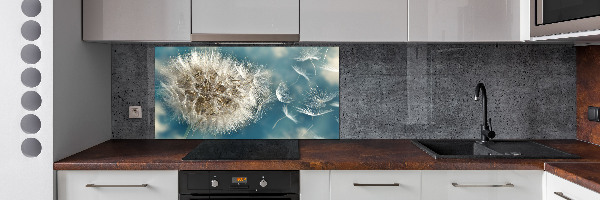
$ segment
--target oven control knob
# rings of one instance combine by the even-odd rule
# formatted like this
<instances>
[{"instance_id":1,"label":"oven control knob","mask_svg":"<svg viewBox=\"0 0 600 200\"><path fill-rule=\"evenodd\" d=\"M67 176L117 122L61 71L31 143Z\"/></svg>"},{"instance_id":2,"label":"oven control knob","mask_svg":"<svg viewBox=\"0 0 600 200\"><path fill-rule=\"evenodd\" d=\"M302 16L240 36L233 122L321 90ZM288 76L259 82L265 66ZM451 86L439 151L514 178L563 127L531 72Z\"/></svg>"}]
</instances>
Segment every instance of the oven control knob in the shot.
<instances>
[{"instance_id":1,"label":"oven control knob","mask_svg":"<svg viewBox=\"0 0 600 200\"><path fill-rule=\"evenodd\" d=\"M211 187L215 188L216 186L217 188L219 184L217 180L211 180Z\"/></svg>"},{"instance_id":2,"label":"oven control knob","mask_svg":"<svg viewBox=\"0 0 600 200\"><path fill-rule=\"evenodd\" d=\"M267 185L267 181L266 181L263 179L262 179L259 184L261 187L266 187Z\"/></svg>"}]
</instances>

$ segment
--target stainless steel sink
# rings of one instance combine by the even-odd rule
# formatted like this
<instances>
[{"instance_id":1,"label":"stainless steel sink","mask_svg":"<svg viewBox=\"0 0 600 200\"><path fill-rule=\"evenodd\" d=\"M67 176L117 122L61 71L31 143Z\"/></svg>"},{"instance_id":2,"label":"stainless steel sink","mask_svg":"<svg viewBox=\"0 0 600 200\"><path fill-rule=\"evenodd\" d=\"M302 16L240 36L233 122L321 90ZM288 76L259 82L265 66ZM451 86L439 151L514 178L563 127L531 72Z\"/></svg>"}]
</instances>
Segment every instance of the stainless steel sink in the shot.
<instances>
[{"instance_id":1,"label":"stainless steel sink","mask_svg":"<svg viewBox=\"0 0 600 200\"><path fill-rule=\"evenodd\" d=\"M579 156L561 151L532 141L505 141L503 140L480 143L475 140L411 140L415 145L436 159L453 158L502 158L525 159L573 159L580 158Z\"/></svg>"}]
</instances>

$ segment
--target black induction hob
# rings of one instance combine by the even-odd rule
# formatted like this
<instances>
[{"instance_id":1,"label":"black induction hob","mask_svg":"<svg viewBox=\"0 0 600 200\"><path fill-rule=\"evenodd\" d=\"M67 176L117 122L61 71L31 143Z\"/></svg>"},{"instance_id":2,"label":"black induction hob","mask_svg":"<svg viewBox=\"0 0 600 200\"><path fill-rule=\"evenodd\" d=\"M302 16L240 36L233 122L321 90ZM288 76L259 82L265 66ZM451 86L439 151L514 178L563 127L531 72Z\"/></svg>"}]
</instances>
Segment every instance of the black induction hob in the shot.
<instances>
[{"instance_id":1,"label":"black induction hob","mask_svg":"<svg viewBox=\"0 0 600 200\"><path fill-rule=\"evenodd\" d=\"M205 140L185 156L182 160L298 160L300 157L299 153L298 140Z\"/></svg>"}]
</instances>

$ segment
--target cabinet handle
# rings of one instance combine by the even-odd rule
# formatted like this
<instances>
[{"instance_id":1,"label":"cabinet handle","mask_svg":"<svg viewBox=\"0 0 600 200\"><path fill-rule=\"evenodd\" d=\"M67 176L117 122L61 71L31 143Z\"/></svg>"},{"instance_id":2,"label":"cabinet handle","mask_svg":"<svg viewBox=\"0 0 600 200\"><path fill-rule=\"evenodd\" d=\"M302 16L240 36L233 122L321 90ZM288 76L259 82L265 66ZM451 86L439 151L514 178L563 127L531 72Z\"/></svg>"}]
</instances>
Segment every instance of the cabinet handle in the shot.
<instances>
[{"instance_id":1,"label":"cabinet handle","mask_svg":"<svg viewBox=\"0 0 600 200\"><path fill-rule=\"evenodd\" d=\"M572 199L566 196L561 192L554 192L554 194L566 200L572 200Z\"/></svg>"},{"instance_id":2,"label":"cabinet handle","mask_svg":"<svg viewBox=\"0 0 600 200\"><path fill-rule=\"evenodd\" d=\"M148 184L132 185L102 185L90 184L86 184L86 187L147 187L148 185Z\"/></svg>"},{"instance_id":3,"label":"cabinet handle","mask_svg":"<svg viewBox=\"0 0 600 200\"><path fill-rule=\"evenodd\" d=\"M515 186L511 183L509 183L502 185L465 185L456 183L452 183L452 186L457 187L513 187Z\"/></svg>"},{"instance_id":4,"label":"cabinet handle","mask_svg":"<svg viewBox=\"0 0 600 200\"><path fill-rule=\"evenodd\" d=\"M385 184L365 184L357 183L353 183L354 186L400 186L400 184L399 183Z\"/></svg>"}]
</instances>

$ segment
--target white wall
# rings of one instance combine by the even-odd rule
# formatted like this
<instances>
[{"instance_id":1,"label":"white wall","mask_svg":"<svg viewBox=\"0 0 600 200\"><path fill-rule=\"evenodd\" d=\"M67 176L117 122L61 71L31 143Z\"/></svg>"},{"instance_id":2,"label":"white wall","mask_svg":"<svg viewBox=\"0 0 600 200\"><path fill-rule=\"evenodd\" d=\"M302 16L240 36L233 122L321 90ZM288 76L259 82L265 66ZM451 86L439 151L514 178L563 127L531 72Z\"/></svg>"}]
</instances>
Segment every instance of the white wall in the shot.
<instances>
[{"instance_id":1,"label":"white wall","mask_svg":"<svg viewBox=\"0 0 600 200\"><path fill-rule=\"evenodd\" d=\"M21 199L34 199L38 200L53 199L53 172L52 168L53 160L53 118L52 114L53 108L53 72L52 68L53 58L52 44L53 31L52 11L53 6L52 1L41 0L41 11L37 16L27 17L21 10L22 0L2 0L0 4L0 45L0 84L2 88L0 95L0 199L4 200ZM28 20L33 20L39 23L41 27L41 37L33 41L26 40L21 34L21 25ZM27 87L21 83L21 72L30 67L38 69L42 76L40 84L32 88ZM33 114L39 117L41 123L40 130L34 134L26 134L21 128L20 124L22 117L28 114ZM23 47L29 44L37 45L41 51L41 58L38 63L28 64L21 59L20 53ZM27 91L33 91L38 93L42 99L41 105L38 109L31 111L26 110L21 104L21 96ZM41 153L35 157L26 157L21 151L21 145L24 140L29 138L37 140L41 143Z\"/></svg>"},{"instance_id":2,"label":"white wall","mask_svg":"<svg viewBox=\"0 0 600 200\"><path fill-rule=\"evenodd\" d=\"M81 0L54 0L54 124L54 162L110 139L111 135L111 56L109 44L87 43L82 41L81 12Z\"/></svg>"},{"instance_id":3,"label":"white wall","mask_svg":"<svg viewBox=\"0 0 600 200\"><path fill-rule=\"evenodd\" d=\"M81 0L41 0L41 11L38 15L28 17L21 10L22 0L0 1L0 23L3 27L0 31L0 83L3 87L0 100L0 153L0 199L34 199L41 200L54 198L54 179L53 162L107 140L111 138L110 105L110 89L111 85L110 70L110 44L90 44L81 42ZM40 24L42 36L32 41L26 40L21 34L21 25L28 20L33 20ZM28 64L21 59L21 49L28 44L39 46L42 58L36 63ZM24 85L21 81L21 73L27 68L36 68L42 76L40 84L31 88ZM40 130L32 134L25 133L21 128L21 119L28 114L35 114L41 121ZM41 105L38 109L28 110L21 105L21 96L28 91L36 92L42 97ZM33 157L26 157L21 150L21 145L25 139L36 139L41 145L41 153Z\"/></svg>"}]
</instances>

